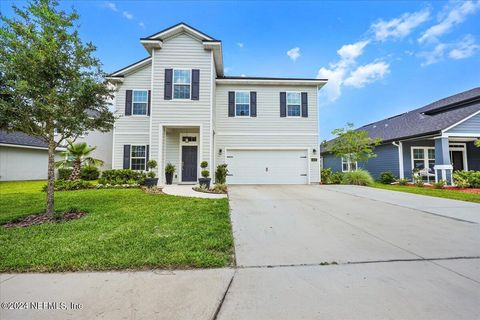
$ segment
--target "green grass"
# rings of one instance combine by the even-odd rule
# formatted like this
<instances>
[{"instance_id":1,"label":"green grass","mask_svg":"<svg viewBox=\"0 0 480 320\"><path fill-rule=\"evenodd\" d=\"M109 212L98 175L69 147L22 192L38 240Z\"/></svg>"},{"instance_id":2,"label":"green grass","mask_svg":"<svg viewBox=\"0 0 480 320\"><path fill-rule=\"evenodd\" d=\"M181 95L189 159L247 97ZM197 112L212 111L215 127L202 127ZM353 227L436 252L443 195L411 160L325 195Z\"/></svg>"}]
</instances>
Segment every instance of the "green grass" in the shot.
<instances>
[{"instance_id":1,"label":"green grass","mask_svg":"<svg viewBox=\"0 0 480 320\"><path fill-rule=\"evenodd\" d=\"M388 185L376 182L375 181L373 187L377 188L404 192L424 195L437 197L458 200L480 203L480 194L474 194L445 189L435 189L431 188L410 186L392 185Z\"/></svg>"},{"instance_id":2,"label":"green grass","mask_svg":"<svg viewBox=\"0 0 480 320\"><path fill-rule=\"evenodd\" d=\"M0 226L0 272L91 270L218 267L231 264L233 253L233 241L230 224L227 199L206 199L178 197L160 194L147 194L138 189L108 189L55 192L55 206L58 211L65 210L70 207L76 207L88 213L84 218L67 222L8 229ZM45 194L39 190L46 182L35 181L33 182L8 182L0 183L0 225L34 213L40 213L44 210Z\"/></svg>"}]
</instances>

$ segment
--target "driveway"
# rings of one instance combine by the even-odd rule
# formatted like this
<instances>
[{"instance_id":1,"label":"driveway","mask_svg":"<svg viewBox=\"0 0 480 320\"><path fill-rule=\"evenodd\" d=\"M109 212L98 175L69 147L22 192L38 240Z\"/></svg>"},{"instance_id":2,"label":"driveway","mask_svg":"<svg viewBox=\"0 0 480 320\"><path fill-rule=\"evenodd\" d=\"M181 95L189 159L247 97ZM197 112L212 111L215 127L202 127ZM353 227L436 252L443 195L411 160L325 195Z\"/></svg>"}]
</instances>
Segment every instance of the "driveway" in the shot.
<instances>
[{"instance_id":1,"label":"driveway","mask_svg":"<svg viewBox=\"0 0 480 320\"><path fill-rule=\"evenodd\" d=\"M238 268L219 314L220 319L479 319L480 315L480 226L475 216L480 214L480 205L448 200L440 206L424 205L435 203L435 198L408 195L390 191L344 186L332 188L321 186L232 186L229 191Z\"/></svg>"}]
</instances>

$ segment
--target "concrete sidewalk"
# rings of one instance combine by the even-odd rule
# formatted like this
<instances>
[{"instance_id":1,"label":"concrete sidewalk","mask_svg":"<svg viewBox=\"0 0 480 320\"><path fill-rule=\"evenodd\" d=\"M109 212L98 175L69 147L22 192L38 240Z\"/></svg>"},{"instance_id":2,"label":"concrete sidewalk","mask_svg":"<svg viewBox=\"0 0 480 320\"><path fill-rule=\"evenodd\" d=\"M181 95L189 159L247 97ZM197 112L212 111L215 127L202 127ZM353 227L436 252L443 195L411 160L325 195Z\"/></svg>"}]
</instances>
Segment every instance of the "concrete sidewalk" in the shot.
<instances>
[{"instance_id":1,"label":"concrete sidewalk","mask_svg":"<svg viewBox=\"0 0 480 320\"><path fill-rule=\"evenodd\" d=\"M163 319L167 320L176 319L186 319L208 320L212 319L234 274L234 269L210 269L206 270L128 272L109 272L33 274L0 274L0 294L2 305L0 312L0 319L4 320L17 319L21 320L26 319L32 320L39 319L58 320L71 319L81 320L104 319L131 319L140 320ZM62 302L67 304L66 310L4 310L6 302ZM70 303L83 306L77 309L71 308Z\"/></svg>"},{"instance_id":2,"label":"concrete sidewalk","mask_svg":"<svg viewBox=\"0 0 480 320\"><path fill-rule=\"evenodd\" d=\"M480 223L480 204L470 202L434 197L402 192L397 192L388 190L365 187L345 185L327 185L319 187L327 190L334 191L392 204L438 215L467 221L475 223Z\"/></svg>"}]
</instances>

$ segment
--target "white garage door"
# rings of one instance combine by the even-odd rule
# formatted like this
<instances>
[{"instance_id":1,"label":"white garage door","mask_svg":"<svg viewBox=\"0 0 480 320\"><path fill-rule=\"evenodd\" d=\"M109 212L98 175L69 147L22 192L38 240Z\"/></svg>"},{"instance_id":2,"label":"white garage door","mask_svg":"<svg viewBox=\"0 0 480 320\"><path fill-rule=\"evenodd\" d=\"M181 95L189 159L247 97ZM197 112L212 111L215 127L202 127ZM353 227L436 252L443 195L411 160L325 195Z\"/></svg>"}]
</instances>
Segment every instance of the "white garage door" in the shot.
<instances>
[{"instance_id":1,"label":"white garage door","mask_svg":"<svg viewBox=\"0 0 480 320\"><path fill-rule=\"evenodd\" d=\"M308 184L308 165L307 150L238 150L228 149L227 156L227 161L229 173L227 179L227 183L232 184Z\"/></svg>"}]
</instances>

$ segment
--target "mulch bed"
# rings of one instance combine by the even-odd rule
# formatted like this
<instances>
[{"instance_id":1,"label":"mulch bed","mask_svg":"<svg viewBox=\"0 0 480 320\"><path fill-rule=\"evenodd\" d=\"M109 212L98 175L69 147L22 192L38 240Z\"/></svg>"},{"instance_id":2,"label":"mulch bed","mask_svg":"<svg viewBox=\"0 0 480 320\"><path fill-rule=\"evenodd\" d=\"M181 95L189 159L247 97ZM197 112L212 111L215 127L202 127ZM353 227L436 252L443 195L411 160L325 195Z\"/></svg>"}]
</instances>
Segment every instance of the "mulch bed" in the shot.
<instances>
[{"instance_id":1,"label":"mulch bed","mask_svg":"<svg viewBox=\"0 0 480 320\"><path fill-rule=\"evenodd\" d=\"M41 214L31 215L16 221L8 223L2 226L6 228L27 227L47 223L59 223L79 219L86 215L86 212L64 212L61 217L55 218L45 213Z\"/></svg>"},{"instance_id":2,"label":"mulch bed","mask_svg":"<svg viewBox=\"0 0 480 320\"><path fill-rule=\"evenodd\" d=\"M476 194L480 194L480 188L460 188L453 186L444 186L443 190L448 190L461 192L466 193ZM425 185L421 188L428 188L433 189L435 188L431 185ZM418 187L414 184L408 184L404 186L413 187Z\"/></svg>"}]
</instances>

